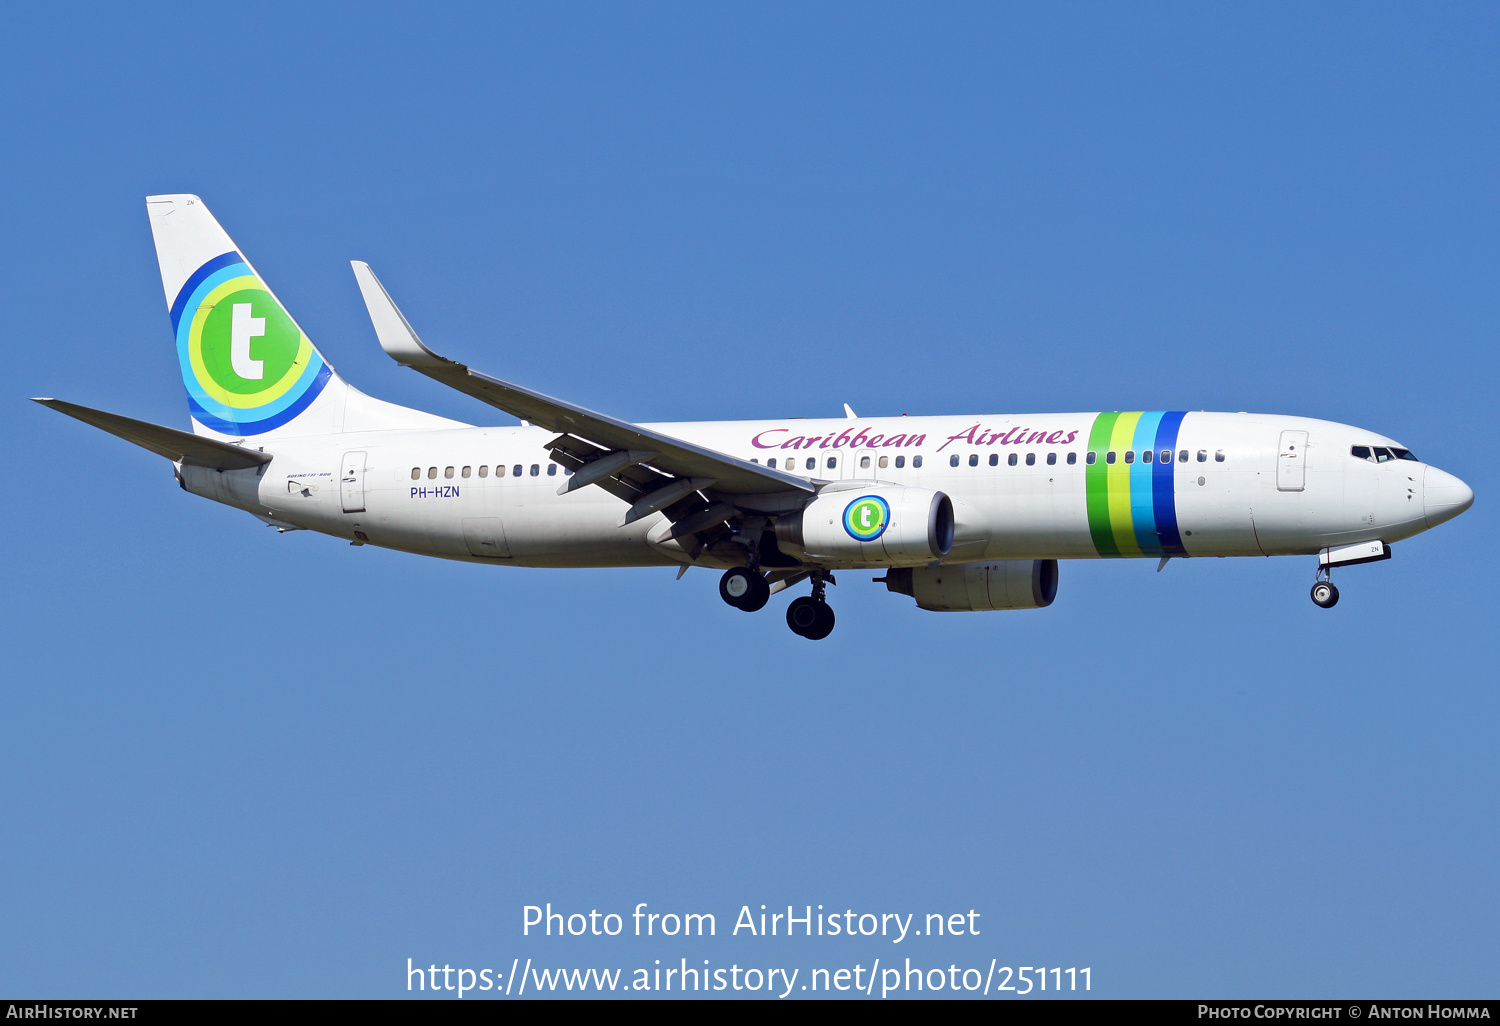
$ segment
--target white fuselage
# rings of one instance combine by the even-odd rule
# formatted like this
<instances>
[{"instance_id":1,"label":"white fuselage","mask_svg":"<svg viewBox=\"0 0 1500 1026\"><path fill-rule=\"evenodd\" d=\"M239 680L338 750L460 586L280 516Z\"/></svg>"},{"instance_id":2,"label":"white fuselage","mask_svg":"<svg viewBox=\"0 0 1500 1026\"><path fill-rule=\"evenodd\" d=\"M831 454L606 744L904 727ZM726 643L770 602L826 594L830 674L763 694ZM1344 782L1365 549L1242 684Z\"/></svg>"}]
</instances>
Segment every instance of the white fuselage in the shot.
<instances>
[{"instance_id":1,"label":"white fuselage","mask_svg":"<svg viewBox=\"0 0 1500 1026\"><path fill-rule=\"evenodd\" d=\"M1171 450L1153 450L1150 466L1128 440L1107 450L1096 426L1106 414L678 423L645 426L724 453L840 487L875 481L942 491L953 499L958 530L948 561L1095 558L1101 556L1233 556L1303 554L1364 541L1394 542L1456 515L1455 477L1408 458L1376 463L1350 455L1352 446L1396 447L1392 440L1351 426L1300 417L1191 412L1180 418ZM662 513L619 527L626 504L596 486L558 495L566 474L545 448L555 432L521 426L378 431L277 439L265 446L276 457L260 470L218 472L189 466L178 468L187 490L250 511L283 527L309 529L364 543L452 559L543 567L666 566L687 558L664 538ZM1163 549L1164 511L1175 516L1177 537Z\"/></svg>"}]
</instances>

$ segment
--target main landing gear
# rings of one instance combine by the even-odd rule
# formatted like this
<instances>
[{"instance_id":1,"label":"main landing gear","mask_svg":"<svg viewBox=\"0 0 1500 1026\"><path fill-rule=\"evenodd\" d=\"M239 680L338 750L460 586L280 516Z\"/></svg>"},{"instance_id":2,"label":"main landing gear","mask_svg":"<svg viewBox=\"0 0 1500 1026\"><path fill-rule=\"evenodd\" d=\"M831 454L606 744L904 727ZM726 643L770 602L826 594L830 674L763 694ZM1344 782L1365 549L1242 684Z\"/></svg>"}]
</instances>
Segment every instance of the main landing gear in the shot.
<instances>
[{"instance_id":1,"label":"main landing gear","mask_svg":"<svg viewBox=\"0 0 1500 1026\"><path fill-rule=\"evenodd\" d=\"M825 599L826 578L820 575L814 577L812 596L797 597L788 607L786 617L789 628L796 634L810 640L821 640L830 634L835 624L835 614Z\"/></svg>"},{"instance_id":2,"label":"main landing gear","mask_svg":"<svg viewBox=\"0 0 1500 1026\"><path fill-rule=\"evenodd\" d=\"M1326 567L1320 567L1315 583L1311 590L1311 600L1321 608L1332 608L1339 601L1339 592L1336 586L1331 583L1331 571Z\"/></svg>"},{"instance_id":3,"label":"main landing gear","mask_svg":"<svg viewBox=\"0 0 1500 1026\"><path fill-rule=\"evenodd\" d=\"M770 587L765 578L759 571L748 567L740 567L728 570L721 578L719 589L721 597L727 604L747 612L757 611L765 606L770 596Z\"/></svg>"},{"instance_id":4,"label":"main landing gear","mask_svg":"<svg viewBox=\"0 0 1500 1026\"><path fill-rule=\"evenodd\" d=\"M826 586L833 581L832 575L825 572L813 574L813 593L809 596L799 597L790 603L786 615L788 626L794 633L811 640L821 640L830 634L835 624L835 616L825 597ZM724 572L719 585L720 596L727 604L747 612L758 611L766 605L771 592L770 586L765 577L756 567L737 567Z\"/></svg>"}]
</instances>

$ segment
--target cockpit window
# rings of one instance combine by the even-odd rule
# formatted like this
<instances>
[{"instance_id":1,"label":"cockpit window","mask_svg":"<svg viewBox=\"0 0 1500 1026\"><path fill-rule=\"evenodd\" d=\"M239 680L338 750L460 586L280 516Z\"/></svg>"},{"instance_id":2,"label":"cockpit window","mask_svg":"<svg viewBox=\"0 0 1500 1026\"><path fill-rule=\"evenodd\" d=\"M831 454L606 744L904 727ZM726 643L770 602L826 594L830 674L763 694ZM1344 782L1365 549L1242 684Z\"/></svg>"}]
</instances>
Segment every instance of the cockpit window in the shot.
<instances>
[{"instance_id":1,"label":"cockpit window","mask_svg":"<svg viewBox=\"0 0 1500 1026\"><path fill-rule=\"evenodd\" d=\"M1351 446L1351 455L1356 458L1378 463L1388 462L1394 460L1405 460L1415 462L1420 462L1418 458L1409 450L1397 447Z\"/></svg>"}]
</instances>

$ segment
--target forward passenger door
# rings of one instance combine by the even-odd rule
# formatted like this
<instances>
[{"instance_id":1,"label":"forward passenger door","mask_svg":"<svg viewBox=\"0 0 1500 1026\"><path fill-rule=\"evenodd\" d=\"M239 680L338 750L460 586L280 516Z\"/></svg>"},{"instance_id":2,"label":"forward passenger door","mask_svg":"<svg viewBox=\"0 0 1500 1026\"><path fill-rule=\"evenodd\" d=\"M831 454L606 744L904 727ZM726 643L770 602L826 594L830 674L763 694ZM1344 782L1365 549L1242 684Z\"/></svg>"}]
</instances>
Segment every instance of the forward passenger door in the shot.
<instances>
[{"instance_id":1,"label":"forward passenger door","mask_svg":"<svg viewBox=\"0 0 1500 1026\"><path fill-rule=\"evenodd\" d=\"M1287 492L1299 492L1304 490L1305 484L1306 463L1305 454L1309 432L1300 430L1288 430L1281 432L1277 461L1277 490Z\"/></svg>"}]
</instances>

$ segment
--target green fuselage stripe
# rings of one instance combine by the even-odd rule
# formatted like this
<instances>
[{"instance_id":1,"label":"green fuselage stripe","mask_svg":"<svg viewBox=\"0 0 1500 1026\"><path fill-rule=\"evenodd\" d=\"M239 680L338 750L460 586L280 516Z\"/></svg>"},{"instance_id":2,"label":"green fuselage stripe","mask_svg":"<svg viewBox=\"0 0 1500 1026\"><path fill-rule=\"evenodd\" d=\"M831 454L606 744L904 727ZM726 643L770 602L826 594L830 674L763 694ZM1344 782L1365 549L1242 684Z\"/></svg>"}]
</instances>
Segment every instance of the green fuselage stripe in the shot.
<instances>
[{"instance_id":1,"label":"green fuselage stripe","mask_svg":"<svg viewBox=\"0 0 1500 1026\"><path fill-rule=\"evenodd\" d=\"M1105 464L1105 452L1109 449L1111 436L1118 413L1101 413L1096 419L1089 436L1088 451L1096 453L1096 462L1086 466L1086 494L1089 529L1096 550L1100 556L1117 556L1121 554L1110 526L1109 493L1107 472L1110 468Z\"/></svg>"}]
</instances>

